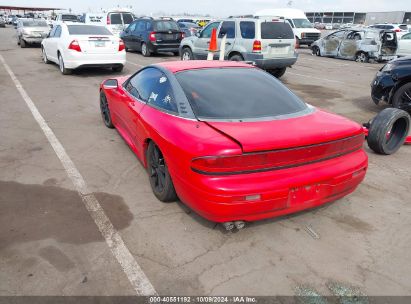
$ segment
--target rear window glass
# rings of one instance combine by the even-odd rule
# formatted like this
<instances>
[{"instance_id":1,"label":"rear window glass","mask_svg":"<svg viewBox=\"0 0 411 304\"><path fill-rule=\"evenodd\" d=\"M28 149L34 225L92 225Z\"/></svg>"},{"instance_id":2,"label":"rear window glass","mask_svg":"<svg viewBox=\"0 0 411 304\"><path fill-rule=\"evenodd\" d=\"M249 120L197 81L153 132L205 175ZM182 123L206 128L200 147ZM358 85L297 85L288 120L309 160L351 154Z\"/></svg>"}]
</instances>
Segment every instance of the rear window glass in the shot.
<instances>
[{"instance_id":1,"label":"rear window glass","mask_svg":"<svg viewBox=\"0 0 411 304\"><path fill-rule=\"evenodd\" d=\"M62 20L65 21L78 21L78 17L76 15L72 15L64 14L62 16Z\"/></svg>"},{"instance_id":2,"label":"rear window glass","mask_svg":"<svg viewBox=\"0 0 411 304\"><path fill-rule=\"evenodd\" d=\"M240 29L242 38L247 39L254 39L255 37L255 22L249 21L241 21L240 24Z\"/></svg>"},{"instance_id":3,"label":"rear window glass","mask_svg":"<svg viewBox=\"0 0 411 304\"><path fill-rule=\"evenodd\" d=\"M404 24L400 25L399 24L399 28L402 30L404 30L408 31L408 26Z\"/></svg>"},{"instance_id":4,"label":"rear window glass","mask_svg":"<svg viewBox=\"0 0 411 304\"><path fill-rule=\"evenodd\" d=\"M132 23L134 19L132 14L130 13L122 13L123 19L124 24L128 24Z\"/></svg>"},{"instance_id":5,"label":"rear window glass","mask_svg":"<svg viewBox=\"0 0 411 304\"><path fill-rule=\"evenodd\" d=\"M112 13L114 14L110 14L110 18L111 24L122 24L121 14L117 13Z\"/></svg>"},{"instance_id":6,"label":"rear window glass","mask_svg":"<svg viewBox=\"0 0 411 304\"><path fill-rule=\"evenodd\" d=\"M47 23L45 21L39 20L35 20L31 21L23 21L23 26L26 27L48 27Z\"/></svg>"},{"instance_id":7,"label":"rear window glass","mask_svg":"<svg viewBox=\"0 0 411 304\"><path fill-rule=\"evenodd\" d=\"M264 39L293 39L294 35L291 27L288 23L282 22L264 22L262 23L261 24L261 38Z\"/></svg>"},{"instance_id":8,"label":"rear window glass","mask_svg":"<svg viewBox=\"0 0 411 304\"><path fill-rule=\"evenodd\" d=\"M112 34L107 28L102 26L88 25L68 25L68 30L70 35L112 35Z\"/></svg>"},{"instance_id":9,"label":"rear window glass","mask_svg":"<svg viewBox=\"0 0 411 304\"><path fill-rule=\"evenodd\" d=\"M156 21L154 24L154 30L159 31L163 31L174 30L178 31L180 30L178 25L176 22L172 21Z\"/></svg>"},{"instance_id":10,"label":"rear window glass","mask_svg":"<svg viewBox=\"0 0 411 304\"><path fill-rule=\"evenodd\" d=\"M274 77L263 71L252 68L220 68L218 69L205 69L185 71L177 73L176 77L183 89L197 117L213 119L248 119L270 117L295 113L307 109L307 105L290 91ZM209 84L214 82L214 86Z\"/></svg>"}]
</instances>

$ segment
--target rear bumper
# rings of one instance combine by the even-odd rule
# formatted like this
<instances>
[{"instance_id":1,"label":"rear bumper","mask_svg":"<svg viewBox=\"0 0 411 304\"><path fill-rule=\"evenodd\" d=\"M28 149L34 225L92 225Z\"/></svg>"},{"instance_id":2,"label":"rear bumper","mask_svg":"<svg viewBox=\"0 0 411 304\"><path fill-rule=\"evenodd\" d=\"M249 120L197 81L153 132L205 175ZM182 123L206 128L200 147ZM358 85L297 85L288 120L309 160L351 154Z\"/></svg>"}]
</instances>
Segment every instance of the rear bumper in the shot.
<instances>
[{"instance_id":1,"label":"rear bumper","mask_svg":"<svg viewBox=\"0 0 411 304\"><path fill-rule=\"evenodd\" d=\"M367 155L362 149L353 153L333 159L314 164L282 170L257 173L226 176L207 176L194 173L191 178L186 176L182 178L173 176L174 184L180 199L202 216L212 221L221 222L240 220L251 221L280 216L319 206L338 199L354 191L365 176L368 163ZM246 201L244 197L260 195L260 199Z\"/></svg>"},{"instance_id":2,"label":"rear bumper","mask_svg":"<svg viewBox=\"0 0 411 304\"><path fill-rule=\"evenodd\" d=\"M161 52L179 52L180 43L160 43L162 44L154 43L153 42L148 44L149 50L154 53Z\"/></svg>"},{"instance_id":3,"label":"rear bumper","mask_svg":"<svg viewBox=\"0 0 411 304\"><path fill-rule=\"evenodd\" d=\"M290 57L270 58L264 58L262 54L254 53L243 53L243 58L244 56L245 61L251 61L255 63L258 67L265 70L269 70L282 68L292 66L296 62L298 58L298 54L294 52L294 56Z\"/></svg>"},{"instance_id":4,"label":"rear bumper","mask_svg":"<svg viewBox=\"0 0 411 304\"><path fill-rule=\"evenodd\" d=\"M81 53L74 51L70 51L62 55L65 63L66 68L70 69L74 69L82 67L106 67L124 65L126 64L126 51L119 52L116 54L87 54Z\"/></svg>"},{"instance_id":5,"label":"rear bumper","mask_svg":"<svg viewBox=\"0 0 411 304\"><path fill-rule=\"evenodd\" d=\"M310 45L315 41L321 38L320 37L319 35L318 38L308 38L310 37L298 39L299 44L302 45Z\"/></svg>"},{"instance_id":6,"label":"rear bumper","mask_svg":"<svg viewBox=\"0 0 411 304\"><path fill-rule=\"evenodd\" d=\"M33 44L41 44L41 43L44 38L40 37L30 37L22 36L22 38L26 43Z\"/></svg>"}]
</instances>

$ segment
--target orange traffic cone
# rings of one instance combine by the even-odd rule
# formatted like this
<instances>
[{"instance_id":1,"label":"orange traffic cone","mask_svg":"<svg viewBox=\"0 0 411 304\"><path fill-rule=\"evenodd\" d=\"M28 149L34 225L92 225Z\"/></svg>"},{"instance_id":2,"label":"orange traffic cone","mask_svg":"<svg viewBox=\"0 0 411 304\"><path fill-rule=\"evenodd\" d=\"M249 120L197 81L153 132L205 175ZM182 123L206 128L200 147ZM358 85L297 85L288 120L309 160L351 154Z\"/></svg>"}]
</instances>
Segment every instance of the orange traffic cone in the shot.
<instances>
[{"instance_id":1,"label":"orange traffic cone","mask_svg":"<svg viewBox=\"0 0 411 304\"><path fill-rule=\"evenodd\" d=\"M212 31L211 38L209 46L208 55L207 60L213 60L214 54L214 52L217 52L217 36L216 34L217 30L215 27Z\"/></svg>"}]
</instances>

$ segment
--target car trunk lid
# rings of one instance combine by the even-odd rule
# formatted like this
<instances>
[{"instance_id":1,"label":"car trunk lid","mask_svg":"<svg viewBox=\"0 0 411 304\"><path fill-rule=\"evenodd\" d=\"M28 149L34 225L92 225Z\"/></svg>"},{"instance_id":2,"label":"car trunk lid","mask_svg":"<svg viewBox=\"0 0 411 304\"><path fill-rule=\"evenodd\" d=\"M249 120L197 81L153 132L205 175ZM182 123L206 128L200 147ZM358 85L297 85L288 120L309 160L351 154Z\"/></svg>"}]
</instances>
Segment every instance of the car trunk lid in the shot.
<instances>
[{"instance_id":1,"label":"car trunk lid","mask_svg":"<svg viewBox=\"0 0 411 304\"><path fill-rule=\"evenodd\" d=\"M242 148L243 152L255 152L277 150L317 145L355 136L363 132L361 126L343 117L320 110L316 110L314 113L294 118L283 119L267 121L245 122L205 121L209 126L237 142Z\"/></svg>"},{"instance_id":2,"label":"car trunk lid","mask_svg":"<svg viewBox=\"0 0 411 304\"><path fill-rule=\"evenodd\" d=\"M116 54L119 49L119 39L112 36L106 35L89 35L91 36L84 35L74 37L78 42L82 51L83 52L89 54Z\"/></svg>"},{"instance_id":3,"label":"car trunk lid","mask_svg":"<svg viewBox=\"0 0 411 304\"><path fill-rule=\"evenodd\" d=\"M396 32L389 30L383 30L385 31L381 31L380 35L381 45L381 55L394 55L396 52L398 45Z\"/></svg>"},{"instance_id":4,"label":"car trunk lid","mask_svg":"<svg viewBox=\"0 0 411 304\"><path fill-rule=\"evenodd\" d=\"M260 26L261 36L261 52L265 57L270 58L288 57L294 53L295 41L294 35L290 25L288 23L274 19L261 22Z\"/></svg>"}]
</instances>

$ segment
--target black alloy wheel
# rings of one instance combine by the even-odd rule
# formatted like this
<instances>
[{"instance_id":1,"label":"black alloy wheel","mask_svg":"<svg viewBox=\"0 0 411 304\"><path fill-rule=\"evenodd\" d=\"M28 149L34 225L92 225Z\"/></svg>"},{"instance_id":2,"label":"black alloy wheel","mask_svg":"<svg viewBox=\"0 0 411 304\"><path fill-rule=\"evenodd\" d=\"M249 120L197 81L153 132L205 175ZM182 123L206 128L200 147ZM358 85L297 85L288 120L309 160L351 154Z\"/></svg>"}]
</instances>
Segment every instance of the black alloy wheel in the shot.
<instances>
[{"instance_id":1,"label":"black alloy wheel","mask_svg":"<svg viewBox=\"0 0 411 304\"><path fill-rule=\"evenodd\" d=\"M110 112L109 107L106 96L105 96L104 92L101 92L100 95L100 108L103 121L106 127L110 128L114 128L114 126L112 123L111 116Z\"/></svg>"}]
</instances>

